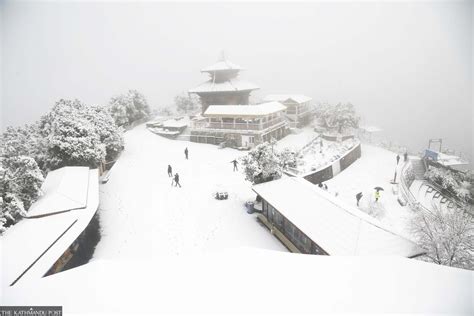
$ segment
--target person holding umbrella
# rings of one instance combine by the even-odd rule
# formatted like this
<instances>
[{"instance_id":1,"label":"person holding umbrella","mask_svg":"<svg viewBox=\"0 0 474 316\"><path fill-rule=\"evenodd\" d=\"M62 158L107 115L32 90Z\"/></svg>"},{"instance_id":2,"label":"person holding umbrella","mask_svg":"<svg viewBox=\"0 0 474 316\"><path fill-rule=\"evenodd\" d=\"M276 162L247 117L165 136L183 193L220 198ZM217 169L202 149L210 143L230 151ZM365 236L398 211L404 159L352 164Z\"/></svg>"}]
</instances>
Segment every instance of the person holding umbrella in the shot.
<instances>
[{"instance_id":1,"label":"person holding umbrella","mask_svg":"<svg viewBox=\"0 0 474 316\"><path fill-rule=\"evenodd\" d=\"M378 201L380 197L380 191L381 191L385 190L381 187L376 187L374 188L376 192L375 193L375 202L379 202Z\"/></svg>"}]
</instances>

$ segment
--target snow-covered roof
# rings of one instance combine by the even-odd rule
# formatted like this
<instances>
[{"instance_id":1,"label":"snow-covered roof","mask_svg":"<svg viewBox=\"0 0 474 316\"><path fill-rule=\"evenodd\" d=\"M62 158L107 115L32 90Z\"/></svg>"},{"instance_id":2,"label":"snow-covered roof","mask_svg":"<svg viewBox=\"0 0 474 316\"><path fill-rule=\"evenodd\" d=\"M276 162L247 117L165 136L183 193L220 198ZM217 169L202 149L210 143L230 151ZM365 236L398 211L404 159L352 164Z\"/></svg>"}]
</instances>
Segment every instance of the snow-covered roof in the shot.
<instances>
[{"instance_id":1,"label":"snow-covered roof","mask_svg":"<svg viewBox=\"0 0 474 316\"><path fill-rule=\"evenodd\" d=\"M240 66L229 61L224 59L224 60L219 61L209 66L202 69L201 68L201 72L213 72L217 71L234 70L240 70L244 69Z\"/></svg>"},{"instance_id":2,"label":"snow-covered roof","mask_svg":"<svg viewBox=\"0 0 474 316\"><path fill-rule=\"evenodd\" d=\"M249 91L259 89L259 87L253 83L241 80L238 78L232 78L222 82L215 82L211 79L188 91L190 93L218 92L246 91Z\"/></svg>"},{"instance_id":3,"label":"snow-covered roof","mask_svg":"<svg viewBox=\"0 0 474 316\"><path fill-rule=\"evenodd\" d=\"M233 248L225 252L214 252L191 256L167 256L128 260L96 258L85 265L38 280L30 284L23 284L5 289L2 294L3 304L8 305L62 304L69 313L120 314L175 314L220 314L231 311L240 314L335 314L375 314L400 313L429 315L443 313L459 315L472 315L474 310L472 302L472 271L464 270L400 257L302 256L283 252L249 248ZM259 295L241 295L250 291ZM132 294L125 289L137 289ZM255 269L256 262L263 269Z\"/></svg>"},{"instance_id":4,"label":"snow-covered roof","mask_svg":"<svg viewBox=\"0 0 474 316\"><path fill-rule=\"evenodd\" d=\"M183 119L179 120L173 119L169 119L171 120L167 120L162 123L165 128L167 127L182 128L186 127L189 123L189 120Z\"/></svg>"},{"instance_id":5,"label":"snow-covered roof","mask_svg":"<svg viewBox=\"0 0 474 316\"><path fill-rule=\"evenodd\" d=\"M27 217L31 217L60 212L75 209L81 209L86 207L88 187L81 184L87 183L89 176L89 167L64 167L59 169L49 172L41 187L42 195L30 208L27 214Z\"/></svg>"},{"instance_id":6,"label":"snow-covered roof","mask_svg":"<svg viewBox=\"0 0 474 316\"><path fill-rule=\"evenodd\" d=\"M458 156L437 152L438 153L437 162L443 165L448 166L452 166L467 165L470 163Z\"/></svg>"},{"instance_id":7,"label":"snow-covered roof","mask_svg":"<svg viewBox=\"0 0 474 316\"><path fill-rule=\"evenodd\" d=\"M412 242L382 227L380 222L352 206L347 204L301 178L289 177L253 186L253 190L269 203L330 255L393 255L407 257L413 257L424 253L425 251Z\"/></svg>"},{"instance_id":8,"label":"snow-covered roof","mask_svg":"<svg viewBox=\"0 0 474 316\"><path fill-rule=\"evenodd\" d=\"M381 132L382 130L381 128L374 126L360 126L359 129L364 130L364 131L372 133L373 132Z\"/></svg>"},{"instance_id":9,"label":"snow-covered roof","mask_svg":"<svg viewBox=\"0 0 474 316\"><path fill-rule=\"evenodd\" d=\"M247 116L252 117L259 116L263 116L282 111L283 111L287 108L284 105L278 102L269 102L256 105L213 105L209 106L203 115L206 117L238 117L236 116L243 117Z\"/></svg>"},{"instance_id":10,"label":"snow-covered roof","mask_svg":"<svg viewBox=\"0 0 474 316\"><path fill-rule=\"evenodd\" d=\"M0 249L2 249L2 257L8 259L2 261L2 286L8 286L16 281L15 285L27 280L40 279L82 232L87 226L98 209L99 200L98 173L97 169L87 171L88 176L84 177L81 173L76 173L77 169L66 167L64 171L59 171L53 174L53 178L70 179L68 173L78 175L75 187L81 191L86 187L86 206L82 208L37 218L25 218L10 228L0 239ZM45 198L50 194L56 197L61 195L52 188L48 188ZM60 197L57 203L64 203ZM61 190L61 185L57 185L56 189ZM54 204L54 200L48 200L50 204ZM64 172L63 177L57 176ZM50 180L51 185L55 182Z\"/></svg>"},{"instance_id":11,"label":"snow-covered roof","mask_svg":"<svg viewBox=\"0 0 474 316\"><path fill-rule=\"evenodd\" d=\"M304 95L298 94L270 94L272 95L267 95L264 99L264 101L276 101L284 103L286 102L295 103L299 103L299 104L311 101L312 99L313 98Z\"/></svg>"}]
</instances>

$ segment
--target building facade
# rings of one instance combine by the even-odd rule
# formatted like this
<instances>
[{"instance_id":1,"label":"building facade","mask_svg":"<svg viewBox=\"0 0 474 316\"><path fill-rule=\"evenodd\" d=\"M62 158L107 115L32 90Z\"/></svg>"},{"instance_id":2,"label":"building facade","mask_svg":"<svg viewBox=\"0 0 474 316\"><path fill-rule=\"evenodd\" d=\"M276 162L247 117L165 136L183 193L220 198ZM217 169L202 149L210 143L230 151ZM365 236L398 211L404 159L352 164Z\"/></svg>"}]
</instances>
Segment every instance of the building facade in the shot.
<instances>
[{"instance_id":1,"label":"building facade","mask_svg":"<svg viewBox=\"0 0 474 316\"><path fill-rule=\"evenodd\" d=\"M256 185L252 188L262 199L262 212L258 217L287 248L294 252L319 255L368 256L399 256L411 258L424 254L426 251L411 241L383 227L381 223L353 206L347 204L302 178L292 177L288 177Z\"/></svg>"},{"instance_id":2,"label":"building facade","mask_svg":"<svg viewBox=\"0 0 474 316\"><path fill-rule=\"evenodd\" d=\"M228 146L251 148L256 145L263 142L269 141L273 138L279 140L288 134L288 125L284 117L285 106L277 102L270 102L257 105L215 105L209 106L203 114L203 119L194 121L191 126L191 141L196 142L205 143L220 144L226 142Z\"/></svg>"},{"instance_id":3,"label":"building facade","mask_svg":"<svg viewBox=\"0 0 474 316\"><path fill-rule=\"evenodd\" d=\"M311 103L312 98L304 95L295 95L277 94L269 95L264 98L264 102L270 102L275 101L283 104L288 108L285 112L285 116L288 121L290 128L299 128L308 125L311 121L314 114L314 109Z\"/></svg>"}]
</instances>

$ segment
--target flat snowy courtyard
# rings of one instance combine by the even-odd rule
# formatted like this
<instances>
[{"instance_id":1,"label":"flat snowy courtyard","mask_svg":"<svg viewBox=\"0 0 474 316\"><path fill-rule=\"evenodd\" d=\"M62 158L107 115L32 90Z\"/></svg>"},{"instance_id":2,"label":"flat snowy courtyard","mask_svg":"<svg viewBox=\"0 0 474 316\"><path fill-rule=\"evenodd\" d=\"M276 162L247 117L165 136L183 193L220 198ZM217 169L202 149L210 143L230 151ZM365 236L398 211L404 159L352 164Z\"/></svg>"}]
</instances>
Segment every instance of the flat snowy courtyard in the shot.
<instances>
[{"instance_id":1,"label":"flat snowy courtyard","mask_svg":"<svg viewBox=\"0 0 474 316\"><path fill-rule=\"evenodd\" d=\"M143 259L166 255L176 255L211 252L240 247L251 247L282 251L287 251L282 244L257 222L255 215L246 214L245 202L256 198L249 182L245 181L244 176L241 172L233 172L231 161L246 153L227 148L221 150L216 146L168 139L154 134L141 125L125 133L125 150L113 168L108 183L100 186L100 213L103 232L102 239L98 245L94 257L98 259ZM171 186L171 180L167 173L168 163L173 167L173 173L179 172L182 188ZM229 192L229 200L216 200L213 195L217 189ZM184 151L187 146L189 150L189 160L185 160Z\"/></svg>"},{"instance_id":2,"label":"flat snowy courtyard","mask_svg":"<svg viewBox=\"0 0 474 316\"><path fill-rule=\"evenodd\" d=\"M399 181L400 169L403 163L403 155L400 154L401 158L399 164L396 163L396 154L383 148L368 144L361 144L362 156L346 169L332 179L326 182L331 193L336 194L339 198L352 205L356 206L356 194L362 191L363 195L358 208L367 213L373 212L377 214L377 218L386 226L392 230L410 239L409 223L413 213L408 206L402 207L397 200L398 196L398 185L394 185L390 183L394 176L395 170L397 170L397 182ZM375 203L375 192L374 188L379 186L385 190L381 192L379 201Z\"/></svg>"}]
</instances>

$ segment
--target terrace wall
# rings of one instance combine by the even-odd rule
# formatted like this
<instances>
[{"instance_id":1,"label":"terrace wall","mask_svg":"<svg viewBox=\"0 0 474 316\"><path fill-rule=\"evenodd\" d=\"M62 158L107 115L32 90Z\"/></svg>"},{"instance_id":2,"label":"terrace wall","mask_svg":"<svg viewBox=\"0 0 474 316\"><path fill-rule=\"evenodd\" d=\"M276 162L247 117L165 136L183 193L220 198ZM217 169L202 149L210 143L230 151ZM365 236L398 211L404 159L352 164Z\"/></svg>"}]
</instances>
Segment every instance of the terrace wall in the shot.
<instances>
[{"instance_id":1,"label":"terrace wall","mask_svg":"<svg viewBox=\"0 0 474 316\"><path fill-rule=\"evenodd\" d=\"M345 154L345 155L328 165L310 173L303 175L303 178L314 184L318 184L328 180L332 178L340 172L350 166L354 162L361 157L361 146L360 142Z\"/></svg>"}]
</instances>

